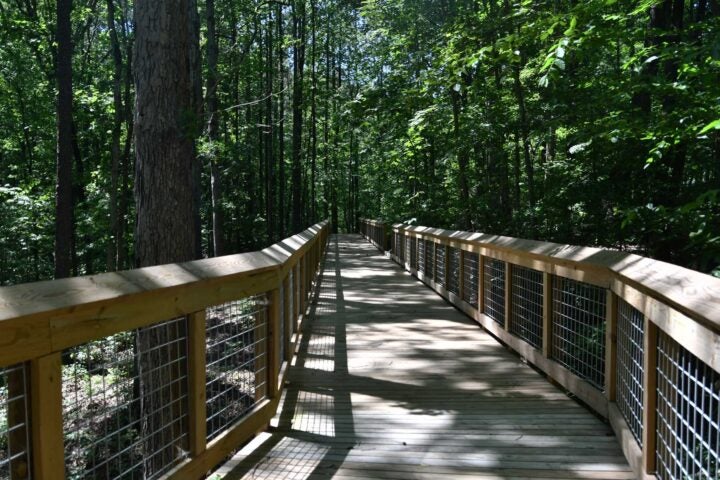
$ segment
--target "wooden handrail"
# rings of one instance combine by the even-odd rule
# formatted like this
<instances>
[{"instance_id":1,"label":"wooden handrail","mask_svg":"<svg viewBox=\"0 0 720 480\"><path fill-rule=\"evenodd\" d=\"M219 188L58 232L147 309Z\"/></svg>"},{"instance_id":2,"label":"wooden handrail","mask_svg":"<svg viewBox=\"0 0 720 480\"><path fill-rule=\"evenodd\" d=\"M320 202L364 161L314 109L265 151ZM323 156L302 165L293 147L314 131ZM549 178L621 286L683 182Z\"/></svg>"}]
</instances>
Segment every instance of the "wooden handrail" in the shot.
<instances>
[{"instance_id":1,"label":"wooden handrail","mask_svg":"<svg viewBox=\"0 0 720 480\"><path fill-rule=\"evenodd\" d=\"M720 279L684 268L633 254L597 248L566 245L470 232L447 230L393 223L391 258L471 317L486 329L610 421L629 461L640 479L656 470L656 410L657 398L658 338L663 335L709 368L720 375ZM601 288L606 298L601 299L605 309L603 317L604 381L602 387L581 376L555 358L553 325L557 320L554 316L553 289L555 280L568 279ZM618 309L620 300L644 317L642 341L644 376L637 379L643 386L642 415L642 438L632 431L616 403L618 357L617 342ZM517 266L535 270L543 282L539 285L542 335L539 343L533 344L512 332L510 320L515 299L511 298L513 287L513 272ZM461 286L458 294L448 291L448 248L459 249L461 263L469 255L478 255L474 274L478 284L477 304L469 304ZM504 320L502 324L488 316L484 287L487 258L504 262ZM438 270L432 252L441 248L445 250L445 270ZM702 408L706 402L699 401L692 408ZM465 266L455 269L463 276ZM712 388L720 391L720 380ZM438 281L437 274L444 275L442 283ZM364 221L369 226L376 226L376 222ZM429 258L433 264L420 265Z\"/></svg>"},{"instance_id":2,"label":"wooden handrail","mask_svg":"<svg viewBox=\"0 0 720 480\"><path fill-rule=\"evenodd\" d=\"M277 409L288 363L294 353L300 324L309 305L310 294L329 235L328 221L324 221L261 251L208 259L77 278L39 282L0 288L0 368L28 362L30 377L20 395L29 398L31 415L27 429L32 451L25 454L32 459L33 479L62 479L64 468L62 401L63 374L61 356L67 349L122 332L132 331L174 318L187 317L188 364L187 368L189 457L164 477L177 479L200 478L256 432L266 426ZM264 358L267 397L210 443L205 439L206 308L266 293L268 297L266 346L261 349ZM281 358L280 331L285 331L285 358ZM294 279L294 291L281 294L281 289L288 288L291 271ZM285 306L281 317L281 302Z\"/></svg>"}]
</instances>

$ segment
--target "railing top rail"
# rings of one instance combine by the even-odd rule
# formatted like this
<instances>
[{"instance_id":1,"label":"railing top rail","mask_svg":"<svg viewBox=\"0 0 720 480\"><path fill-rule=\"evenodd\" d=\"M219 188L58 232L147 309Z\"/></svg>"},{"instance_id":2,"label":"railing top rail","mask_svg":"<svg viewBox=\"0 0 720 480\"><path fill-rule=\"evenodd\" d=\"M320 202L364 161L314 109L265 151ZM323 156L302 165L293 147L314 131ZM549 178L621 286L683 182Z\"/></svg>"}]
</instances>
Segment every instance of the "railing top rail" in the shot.
<instances>
[{"instance_id":1,"label":"railing top rail","mask_svg":"<svg viewBox=\"0 0 720 480\"><path fill-rule=\"evenodd\" d=\"M588 269L607 276L608 283L616 279L660 301L717 332L720 332L720 279L679 266L629 253L599 248L568 245L472 232L458 231L408 225L400 223L392 225L394 231L407 231L423 237L442 239L451 243L455 242L522 256L548 263L563 265L578 269Z\"/></svg>"},{"instance_id":2,"label":"railing top rail","mask_svg":"<svg viewBox=\"0 0 720 480\"><path fill-rule=\"evenodd\" d=\"M198 311L210 305L267 291L279 282L284 269L289 267L294 259L301 255L328 223L324 221L261 251L82 277L37 282L0 288L0 365L25 360L125 330L142 327L153 322Z\"/></svg>"}]
</instances>

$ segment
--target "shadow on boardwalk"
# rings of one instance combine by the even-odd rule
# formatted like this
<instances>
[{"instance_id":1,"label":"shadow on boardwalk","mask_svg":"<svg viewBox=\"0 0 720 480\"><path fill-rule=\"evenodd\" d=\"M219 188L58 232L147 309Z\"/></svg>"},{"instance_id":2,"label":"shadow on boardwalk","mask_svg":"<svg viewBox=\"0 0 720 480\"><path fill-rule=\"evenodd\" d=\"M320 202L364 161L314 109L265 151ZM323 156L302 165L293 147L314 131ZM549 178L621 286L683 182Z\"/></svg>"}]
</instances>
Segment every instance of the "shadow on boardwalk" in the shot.
<instances>
[{"instance_id":1,"label":"shadow on boardwalk","mask_svg":"<svg viewBox=\"0 0 720 480\"><path fill-rule=\"evenodd\" d=\"M560 478L625 479L634 478L609 427L558 390L482 331L477 325L389 261L358 235L332 236L316 298L306 322L296 362L291 369L280 411L269 431L259 435L215 474L224 479L394 479L477 478L481 479Z\"/></svg>"}]
</instances>

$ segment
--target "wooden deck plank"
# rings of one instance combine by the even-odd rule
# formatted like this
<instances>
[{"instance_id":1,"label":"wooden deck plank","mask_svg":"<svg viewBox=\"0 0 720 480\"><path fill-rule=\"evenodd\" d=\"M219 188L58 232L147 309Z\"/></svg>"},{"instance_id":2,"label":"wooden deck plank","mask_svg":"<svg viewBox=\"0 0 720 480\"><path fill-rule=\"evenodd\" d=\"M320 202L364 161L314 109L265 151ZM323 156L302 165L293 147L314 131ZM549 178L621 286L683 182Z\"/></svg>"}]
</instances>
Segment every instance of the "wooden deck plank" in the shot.
<instances>
[{"instance_id":1,"label":"wooden deck plank","mask_svg":"<svg viewBox=\"0 0 720 480\"><path fill-rule=\"evenodd\" d=\"M279 412L270 431L259 435L210 478L217 479L419 479L451 478L472 479L629 479L634 477L609 426L561 392L449 304L386 259L357 235L333 236L322 274L320 292L305 326L299 352L290 370Z\"/></svg>"}]
</instances>

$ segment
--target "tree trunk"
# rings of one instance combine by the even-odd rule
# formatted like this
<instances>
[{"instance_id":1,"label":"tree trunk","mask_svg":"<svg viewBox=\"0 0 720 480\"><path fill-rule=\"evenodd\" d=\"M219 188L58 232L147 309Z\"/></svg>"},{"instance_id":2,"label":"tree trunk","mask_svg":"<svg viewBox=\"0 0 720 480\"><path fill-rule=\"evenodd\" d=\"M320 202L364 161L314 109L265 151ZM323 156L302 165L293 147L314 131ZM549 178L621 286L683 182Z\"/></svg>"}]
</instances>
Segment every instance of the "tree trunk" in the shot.
<instances>
[{"instance_id":1,"label":"tree trunk","mask_svg":"<svg viewBox=\"0 0 720 480\"><path fill-rule=\"evenodd\" d=\"M73 219L73 194L72 175L73 149L72 114L73 95L72 78L72 39L71 22L72 0L57 0L57 31L56 35L57 47L56 72L58 90L57 111L57 164L55 239L55 278L62 278L70 276L72 261Z\"/></svg>"},{"instance_id":2,"label":"tree trunk","mask_svg":"<svg viewBox=\"0 0 720 480\"><path fill-rule=\"evenodd\" d=\"M190 260L197 256L196 216L194 180L196 164L194 138L198 123L196 72L198 52L197 38L193 25L193 0L138 0L135 5L136 46L135 53L136 104L135 115L136 161L135 196L137 208L136 240L136 263L139 267ZM138 354L140 408L142 417L143 455L146 459L142 473L144 477L153 476L175 461L187 448L180 439L180 430L186 428L177 421L169 429L167 418L180 418L180 377L185 367L179 359L176 343L185 333L176 321L162 325L139 330L135 341Z\"/></svg>"},{"instance_id":3,"label":"tree trunk","mask_svg":"<svg viewBox=\"0 0 720 480\"><path fill-rule=\"evenodd\" d=\"M274 26L272 19L272 5L269 3L266 36L265 80L265 125L263 132L265 143L265 184L266 216L267 237L269 243L274 243L275 239L275 229L276 219L275 204L276 200L275 189L275 184L277 180L275 177L274 121L273 114L273 73L275 66L273 59L274 48L273 35Z\"/></svg>"},{"instance_id":4,"label":"tree trunk","mask_svg":"<svg viewBox=\"0 0 720 480\"><path fill-rule=\"evenodd\" d=\"M222 198L222 183L217 152L217 142L219 142L219 108L217 96L218 78L218 42L215 25L215 0L206 0L207 44L207 61L208 69L206 97L207 119L208 117L207 127L208 139L211 144L211 152L209 160L210 166L211 188L212 230L213 246L213 252L215 256L225 255L224 234L223 228L224 220L221 204Z\"/></svg>"},{"instance_id":5,"label":"tree trunk","mask_svg":"<svg viewBox=\"0 0 720 480\"><path fill-rule=\"evenodd\" d=\"M295 0L293 7L293 34L294 38L293 57L293 119L292 152L292 220L293 234L302 230L303 207L301 198L302 192L302 148L303 94L303 80L305 56L305 0Z\"/></svg>"},{"instance_id":6,"label":"tree trunk","mask_svg":"<svg viewBox=\"0 0 720 480\"><path fill-rule=\"evenodd\" d=\"M111 50L113 61L113 95L114 113L111 143L111 181L109 194L110 238L107 248L107 256L106 267L108 271L115 271L118 266L118 241L121 229L118 214L118 206L119 174L121 159L121 148L120 144L124 110L121 87L123 63L121 51L115 23L115 0L107 0L107 18L111 44Z\"/></svg>"}]
</instances>

